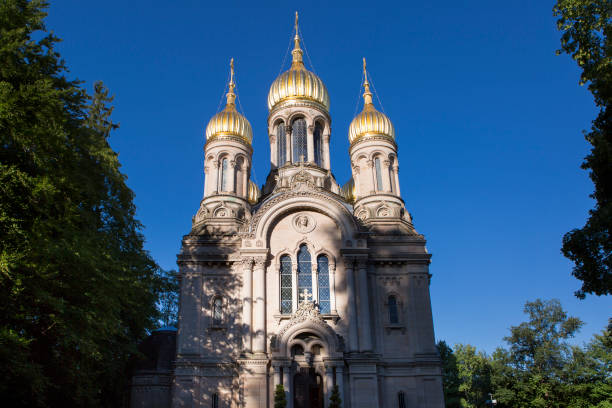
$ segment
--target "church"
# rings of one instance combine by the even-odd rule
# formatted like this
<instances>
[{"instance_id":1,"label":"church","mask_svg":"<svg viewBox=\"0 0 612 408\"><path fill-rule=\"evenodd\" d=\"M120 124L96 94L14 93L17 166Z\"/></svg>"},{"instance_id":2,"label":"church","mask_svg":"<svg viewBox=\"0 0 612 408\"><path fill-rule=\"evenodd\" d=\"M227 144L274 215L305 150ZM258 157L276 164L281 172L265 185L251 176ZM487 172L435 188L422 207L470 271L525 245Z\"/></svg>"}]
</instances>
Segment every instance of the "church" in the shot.
<instances>
[{"instance_id":1,"label":"church","mask_svg":"<svg viewBox=\"0 0 612 408\"><path fill-rule=\"evenodd\" d=\"M352 121L348 130L351 179L341 186L332 174L330 152L331 134L330 97L323 81L304 66L296 13L295 34L291 68L274 79L268 94L268 130L271 170L261 189L251 180L253 137L250 121L237 111L233 65L224 109L211 118L205 130L204 161L204 195L178 255L180 287L179 326L169 343L173 362L134 376L130 404L135 407L273 408L276 386L283 385L288 408L328 408L333 387L337 386L343 408L444 408L440 360L436 350L430 298L430 255L426 249L426 240L415 229L400 193L398 142L391 119L375 108L364 59L363 109Z\"/></svg>"}]
</instances>

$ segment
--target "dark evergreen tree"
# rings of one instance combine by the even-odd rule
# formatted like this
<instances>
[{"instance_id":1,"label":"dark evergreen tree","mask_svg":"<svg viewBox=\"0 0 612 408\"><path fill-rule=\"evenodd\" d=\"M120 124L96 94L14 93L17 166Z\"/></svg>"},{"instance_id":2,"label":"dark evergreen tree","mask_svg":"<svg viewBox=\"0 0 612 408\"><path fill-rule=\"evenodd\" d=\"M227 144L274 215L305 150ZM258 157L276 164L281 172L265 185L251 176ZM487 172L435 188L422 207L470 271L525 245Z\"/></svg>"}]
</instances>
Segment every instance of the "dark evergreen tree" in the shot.
<instances>
[{"instance_id":1,"label":"dark evergreen tree","mask_svg":"<svg viewBox=\"0 0 612 408\"><path fill-rule=\"evenodd\" d=\"M275 389L274 400L274 408L285 408L287 404L285 392L284 388L282 384L278 384Z\"/></svg>"},{"instance_id":2,"label":"dark evergreen tree","mask_svg":"<svg viewBox=\"0 0 612 408\"><path fill-rule=\"evenodd\" d=\"M339 387L336 385L332 386L332 390L328 407L331 408L341 408L342 404L341 398L340 396Z\"/></svg>"},{"instance_id":3,"label":"dark evergreen tree","mask_svg":"<svg viewBox=\"0 0 612 408\"><path fill-rule=\"evenodd\" d=\"M109 134L118 126L111 120L112 98L102 83L95 83L93 96L89 97L78 81L67 78L67 67L54 47L59 39L45 29L46 2L39 0L0 0L0 378L0 397L4 405L14 407L118 407L125 399L127 362L138 342L158 320L157 294L167 286L155 263L144 249L140 223L136 220L132 192L126 185L116 154L108 144Z\"/></svg>"},{"instance_id":4,"label":"dark evergreen tree","mask_svg":"<svg viewBox=\"0 0 612 408\"><path fill-rule=\"evenodd\" d=\"M585 137L592 147L590 152L583 163L582 168L589 171L589 175L594 184L594 191L591 197L595 199L595 208L589 211L589 219L581 229L575 229L567 233L563 239L562 253L574 263L573 275L582 281L582 288L576 292L577 297L584 298L585 294L607 295L612 293L612 106L612 6L610 0L558 0L553 10L554 15L559 17L557 23L558 29L562 32L560 53L567 53L574 59L582 70L580 84L587 84L599 109L599 113Z\"/></svg>"}]
</instances>

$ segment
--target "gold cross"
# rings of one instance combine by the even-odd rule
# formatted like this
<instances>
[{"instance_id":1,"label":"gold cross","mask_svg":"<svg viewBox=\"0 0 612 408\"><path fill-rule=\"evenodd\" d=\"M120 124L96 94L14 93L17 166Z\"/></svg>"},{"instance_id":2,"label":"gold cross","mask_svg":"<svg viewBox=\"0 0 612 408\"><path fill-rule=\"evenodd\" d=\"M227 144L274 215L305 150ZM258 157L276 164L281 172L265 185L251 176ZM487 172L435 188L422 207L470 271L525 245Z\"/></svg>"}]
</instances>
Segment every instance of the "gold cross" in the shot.
<instances>
[{"instance_id":1,"label":"gold cross","mask_svg":"<svg viewBox=\"0 0 612 408\"><path fill-rule=\"evenodd\" d=\"M306 289L304 289L300 294L300 298L304 300L303 301L309 302L312 297L312 294Z\"/></svg>"}]
</instances>

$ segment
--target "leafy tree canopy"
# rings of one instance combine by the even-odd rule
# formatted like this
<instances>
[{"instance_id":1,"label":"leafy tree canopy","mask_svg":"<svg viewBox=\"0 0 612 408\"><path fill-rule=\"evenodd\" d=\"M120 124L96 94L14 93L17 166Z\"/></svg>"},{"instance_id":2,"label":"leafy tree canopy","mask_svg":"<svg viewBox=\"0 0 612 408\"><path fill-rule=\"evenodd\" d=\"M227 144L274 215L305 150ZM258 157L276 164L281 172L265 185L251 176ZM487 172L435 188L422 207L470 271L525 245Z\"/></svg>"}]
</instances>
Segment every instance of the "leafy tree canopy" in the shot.
<instances>
[{"instance_id":1,"label":"leafy tree canopy","mask_svg":"<svg viewBox=\"0 0 612 408\"><path fill-rule=\"evenodd\" d=\"M140 223L136 220L132 192L127 186L116 154L109 145L108 137L118 125L112 121L112 97L102 83L95 83L93 95L89 96L78 81L68 78L68 70L55 47L60 40L44 27L47 3L41 0L0 0L0 378L0 394L4 405L16 407L122 406L126 382L125 366L137 344L155 324L159 316L156 309L158 294L168 286L165 279L158 274L158 267L144 249Z\"/></svg>"}]
</instances>

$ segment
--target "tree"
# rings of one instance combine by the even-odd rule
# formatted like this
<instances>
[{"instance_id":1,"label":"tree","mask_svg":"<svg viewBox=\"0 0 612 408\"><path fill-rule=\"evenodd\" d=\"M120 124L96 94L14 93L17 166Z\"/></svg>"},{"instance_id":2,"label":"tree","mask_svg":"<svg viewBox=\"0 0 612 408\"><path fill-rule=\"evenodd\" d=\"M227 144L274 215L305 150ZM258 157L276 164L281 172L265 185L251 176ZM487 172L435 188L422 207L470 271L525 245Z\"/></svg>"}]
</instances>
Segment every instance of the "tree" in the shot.
<instances>
[{"instance_id":1,"label":"tree","mask_svg":"<svg viewBox=\"0 0 612 408\"><path fill-rule=\"evenodd\" d=\"M439 341L437 344L437 348L440 355L442 367L443 390L446 408L461 408L461 396L459 389L461 383L457 366L457 359L452 349L447 345L445 341Z\"/></svg>"},{"instance_id":2,"label":"tree","mask_svg":"<svg viewBox=\"0 0 612 408\"><path fill-rule=\"evenodd\" d=\"M284 391L284 387L281 383L276 386L274 397L274 407L277 408L285 408L287 404L285 390Z\"/></svg>"},{"instance_id":3,"label":"tree","mask_svg":"<svg viewBox=\"0 0 612 408\"><path fill-rule=\"evenodd\" d=\"M341 408L342 404L338 385L334 385L330 396L330 402L328 406L328 408Z\"/></svg>"},{"instance_id":4,"label":"tree","mask_svg":"<svg viewBox=\"0 0 612 408\"><path fill-rule=\"evenodd\" d=\"M459 390L461 397L461 407L472 408L483 407L491 389L491 382L490 378L491 372L490 362L486 354L482 352L478 352L474 346L469 345L455 344L454 351L457 361L458 376L460 381Z\"/></svg>"},{"instance_id":5,"label":"tree","mask_svg":"<svg viewBox=\"0 0 612 408\"><path fill-rule=\"evenodd\" d=\"M0 5L0 378L0 395L4 405L20 407L80 406L84 407L121 406L127 382L125 371L130 355L136 351L136 345L156 323L158 316L156 308L157 296L166 284L155 263L144 249L140 223L136 220L133 193L127 186L117 156L108 143L109 134L118 126L111 120L112 98L102 83L95 83L93 96L89 97L79 81L67 79L67 67L55 48L58 38L45 30L46 2L40 0L1 0Z\"/></svg>"},{"instance_id":6,"label":"tree","mask_svg":"<svg viewBox=\"0 0 612 408\"><path fill-rule=\"evenodd\" d=\"M595 199L595 208L589 211L589 218L583 228L570 231L563 238L562 253L574 262L573 275L582 281L582 288L574 293L581 299L587 294L606 295L612 293L612 236L612 93L612 6L609 0L558 0L553 9L554 16L558 16L557 27L562 32L560 53L565 53L571 56L582 70L580 84L588 84L589 91L593 94L595 103L600 110L585 138L593 147L581 166L588 171L595 188L591 197Z\"/></svg>"},{"instance_id":7,"label":"tree","mask_svg":"<svg viewBox=\"0 0 612 408\"><path fill-rule=\"evenodd\" d=\"M160 276L163 280L164 284L158 296L158 309L160 313L160 317L157 323L157 327L177 327L178 323L178 295L179 285L177 276L177 272L173 270L167 271L160 269Z\"/></svg>"}]
</instances>

